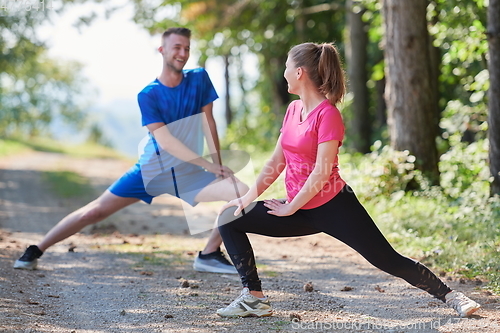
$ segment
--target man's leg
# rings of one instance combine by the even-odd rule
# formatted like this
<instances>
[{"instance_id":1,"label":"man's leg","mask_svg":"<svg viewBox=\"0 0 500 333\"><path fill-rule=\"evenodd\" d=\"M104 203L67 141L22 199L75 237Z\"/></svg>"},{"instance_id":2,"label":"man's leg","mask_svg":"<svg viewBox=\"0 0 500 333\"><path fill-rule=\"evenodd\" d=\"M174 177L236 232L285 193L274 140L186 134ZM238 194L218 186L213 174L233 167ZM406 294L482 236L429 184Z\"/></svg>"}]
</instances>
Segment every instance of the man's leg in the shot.
<instances>
[{"instance_id":1,"label":"man's leg","mask_svg":"<svg viewBox=\"0 0 500 333\"><path fill-rule=\"evenodd\" d=\"M27 269L35 269L37 265L37 260L43 253L47 249L51 246L65 239L78 232L88 225L99 222L121 209L129 205L138 201L138 199L121 197L117 196L106 190L100 197L81 208L71 213L64 218L47 233L43 239L37 246L31 245L26 251L20 259L15 262L14 268Z\"/></svg>"},{"instance_id":2,"label":"man's leg","mask_svg":"<svg viewBox=\"0 0 500 333\"><path fill-rule=\"evenodd\" d=\"M216 180L205 187L195 196L195 201L200 202L225 201L229 201L242 196L249 190L248 186L237 179L232 177L233 178L227 178L223 180ZM208 254L217 251L222 243L222 239L216 224L214 227L205 247L201 253L204 254Z\"/></svg>"},{"instance_id":3,"label":"man's leg","mask_svg":"<svg viewBox=\"0 0 500 333\"><path fill-rule=\"evenodd\" d=\"M193 266L195 270L199 271L221 273L237 274L236 270L224 256L220 250L220 246L223 242L215 221L214 226L204 249L198 255L195 259ZM202 189L195 197L195 202L229 201L245 194L248 190L248 186L234 178L228 178L223 180L216 180L211 183Z\"/></svg>"},{"instance_id":4,"label":"man's leg","mask_svg":"<svg viewBox=\"0 0 500 333\"><path fill-rule=\"evenodd\" d=\"M100 197L81 208L71 213L64 218L47 233L42 241L38 244L39 250L44 251L51 246L65 239L78 232L88 225L94 224L99 222L125 207L138 201L140 199L120 197L106 190Z\"/></svg>"}]
</instances>

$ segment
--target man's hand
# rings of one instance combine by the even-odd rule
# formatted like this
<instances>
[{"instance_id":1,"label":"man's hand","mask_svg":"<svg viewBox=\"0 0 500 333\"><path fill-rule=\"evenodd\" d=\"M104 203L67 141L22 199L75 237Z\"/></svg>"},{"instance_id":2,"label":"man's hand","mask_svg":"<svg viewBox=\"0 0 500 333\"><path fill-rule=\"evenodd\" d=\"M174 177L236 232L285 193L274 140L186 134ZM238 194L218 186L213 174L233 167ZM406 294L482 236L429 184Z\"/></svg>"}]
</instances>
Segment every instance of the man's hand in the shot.
<instances>
[{"instance_id":1,"label":"man's hand","mask_svg":"<svg viewBox=\"0 0 500 333\"><path fill-rule=\"evenodd\" d=\"M207 171L215 174L224 178L233 177L234 173L231 169L225 166L215 163L209 163L205 168Z\"/></svg>"}]
</instances>

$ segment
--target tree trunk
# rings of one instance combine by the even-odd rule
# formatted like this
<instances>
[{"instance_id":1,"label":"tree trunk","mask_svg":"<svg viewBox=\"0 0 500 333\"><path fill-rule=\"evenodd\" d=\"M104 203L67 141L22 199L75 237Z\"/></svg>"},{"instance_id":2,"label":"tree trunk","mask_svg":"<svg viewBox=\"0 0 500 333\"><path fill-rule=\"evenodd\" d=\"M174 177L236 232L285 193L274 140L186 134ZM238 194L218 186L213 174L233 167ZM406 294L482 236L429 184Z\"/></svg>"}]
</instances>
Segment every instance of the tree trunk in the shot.
<instances>
[{"instance_id":1,"label":"tree trunk","mask_svg":"<svg viewBox=\"0 0 500 333\"><path fill-rule=\"evenodd\" d=\"M386 103L384 97L386 82L385 77L375 82L376 94L376 102L375 119L375 123L377 127L381 128L387 125L387 110Z\"/></svg>"},{"instance_id":2,"label":"tree trunk","mask_svg":"<svg viewBox=\"0 0 500 333\"><path fill-rule=\"evenodd\" d=\"M372 128L372 120L369 111L369 95L367 85L366 86L368 76L366 66L368 59L367 51L368 41L368 37L365 24L361 18L365 10L359 6L353 6L353 0L348 0L347 5L347 19L348 25L346 43L346 49L347 69L349 80L349 87L354 96L352 104L352 117L349 128L349 135L353 140L353 145L356 151L366 153L370 152Z\"/></svg>"},{"instance_id":3,"label":"tree trunk","mask_svg":"<svg viewBox=\"0 0 500 333\"><path fill-rule=\"evenodd\" d=\"M441 130L439 125L441 117L441 111L439 105L440 96L441 96L439 89L439 77L441 73L440 67L442 62L441 52L440 48L434 46L434 38L429 34L428 40L429 42L430 70L430 81L432 94L433 112L433 121L432 125L434 128L436 138L440 133ZM431 26L437 24L439 20L438 15L438 4L434 2L435 9L430 22Z\"/></svg>"},{"instance_id":4,"label":"tree trunk","mask_svg":"<svg viewBox=\"0 0 500 333\"><path fill-rule=\"evenodd\" d=\"M491 184L491 194L500 194L500 0L489 0L488 21L487 29L489 48L489 73L490 77L489 100L488 131L490 151L489 149L490 170L494 180Z\"/></svg>"},{"instance_id":5,"label":"tree trunk","mask_svg":"<svg viewBox=\"0 0 500 333\"><path fill-rule=\"evenodd\" d=\"M230 89L229 68L229 55L225 54L223 58L224 60L224 65L225 71L224 69L225 87L226 92L225 97L225 116L227 127L231 124L233 116L230 104Z\"/></svg>"},{"instance_id":6,"label":"tree trunk","mask_svg":"<svg viewBox=\"0 0 500 333\"><path fill-rule=\"evenodd\" d=\"M427 0L414 0L410 1L392 0L384 0L383 9L386 33L385 37L386 87L385 94L388 110L388 121L392 147L397 150L409 150L416 158L416 165L428 178L432 184L439 184L438 157L435 136L435 129L433 125L434 107L431 80L430 58L426 14Z\"/></svg>"}]
</instances>

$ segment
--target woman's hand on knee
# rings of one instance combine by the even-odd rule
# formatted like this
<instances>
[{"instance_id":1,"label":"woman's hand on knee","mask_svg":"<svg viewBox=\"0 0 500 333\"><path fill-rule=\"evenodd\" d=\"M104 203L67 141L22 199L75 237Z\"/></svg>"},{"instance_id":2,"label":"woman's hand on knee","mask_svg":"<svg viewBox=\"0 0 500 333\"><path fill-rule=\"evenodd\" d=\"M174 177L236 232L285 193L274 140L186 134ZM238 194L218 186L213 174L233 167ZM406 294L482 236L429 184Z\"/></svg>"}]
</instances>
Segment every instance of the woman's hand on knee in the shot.
<instances>
[{"instance_id":1,"label":"woman's hand on knee","mask_svg":"<svg viewBox=\"0 0 500 333\"><path fill-rule=\"evenodd\" d=\"M234 212L234 216L235 216L239 215L242 211L244 209L251 204L253 200L249 200L246 195L232 200L227 203L221 207L219 214L221 214L227 209L231 207L236 207L236 209Z\"/></svg>"}]
</instances>

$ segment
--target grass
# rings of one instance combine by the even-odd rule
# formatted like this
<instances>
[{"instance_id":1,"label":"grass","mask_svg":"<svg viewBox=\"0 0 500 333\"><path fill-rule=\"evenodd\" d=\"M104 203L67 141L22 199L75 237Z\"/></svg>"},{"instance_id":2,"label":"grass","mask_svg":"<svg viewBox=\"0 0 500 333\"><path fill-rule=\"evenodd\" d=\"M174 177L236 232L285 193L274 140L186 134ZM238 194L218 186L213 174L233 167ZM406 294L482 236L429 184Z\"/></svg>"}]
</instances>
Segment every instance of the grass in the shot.
<instances>
[{"instance_id":1,"label":"grass","mask_svg":"<svg viewBox=\"0 0 500 333\"><path fill-rule=\"evenodd\" d=\"M196 247L200 248L204 245L205 239L194 239L171 235L151 235L151 236L142 236L140 242L126 242L119 244L108 244L100 245L100 249L106 251L123 254L130 256L134 259L133 269L142 269L145 267L159 266L168 267L182 265L191 260L190 251Z\"/></svg>"},{"instance_id":2,"label":"grass","mask_svg":"<svg viewBox=\"0 0 500 333\"><path fill-rule=\"evenodd\" d=\"M65 154L70 156L84 158L108 158L125 159L127 158L111 148L102 146L94 143L86 143L74 145L70 145L66 143L58 142L50 138L34 137L36 138L28 139L18 138L0 139L0 157L18 154L31 151L37 151L57 153Z\"/></svg>"},{"instance_id":3,"label":"grass","mask_svg":"<svg viewBox=\"0 0 500 333\"><path fill-rule=\"evenodd\" d=\"M0 157L16 155L34 151L48 152L65 154L77 158L104 158L125 159L125 157L113 149L93 143L87 143L76 145L69 145L47 138L36 137L32 139L22 139L18 138L0 139ZM62 198L71 198L89 195L93 193L92 187L88 179L70 171L48 171L42 173L42 179L47 182L55 194Z\"/></svg>"},{"instance_id":4,"label":"grass","mask_svg":"<svg viewBox=\"0 0 500 333\"><path fill-rule=\"evenodd\" d=\"M142 268L149 265L156 266L168 267L186 264L187 260L183 251L159 251L155 250L146 254L142 252L127 252L127 255L133 255L137 260L133 268Z\"/></svg>"},{"instance_id":5,"label":"grass","mask_svg":"<svg viewBox=\"0 0 500 333\"><path fill-rule=\"evenodd\" d=\"M467 278L473 278L480 277L488 280L488 288L497 293L500 292L500 224L500 199L490 199L490 204L484 204L464 203L458 207L452 206L453 202L442 197L432 198L415 196L408 194L394 202L389 198L381 198L368 202L365 206L389 241L399 252L417 259L436 270L454 274L459 274Z\"/></svg>"},{"instance_id":6,"label":"grass","mask_svg":"<svg viewBox=\"0 0 500 333\"><path fill-rule=\"evenodd\" d=\"M281 275L281 273L272 270L266 265L257 263L256 266L261 274L262 274L268 277L277 277Z\"/></svg>"},{"instance_id":7,"label":"grass","mask_svg":"<svg viewBox=\"0 0 500 333\"><path fill-rule=\"evenodd\" d=\"M28 146L20 142L14 140L6 139L0 139L0 157L2 157L27 152L31 150Z\"/></svg>"},{"instance_id":8,"label":"grass","mask_svg":"<svg viewBox=\"0 0 500 333\"><path fill-rule=\"evenodd\" d=\"M49 184L52 191L58 196L62 198L72 198L86 196L93 194L93 189L88 179L76 173L69 171L44 171L42 174L42 179Z\"/></svg>"}]
</instances>

